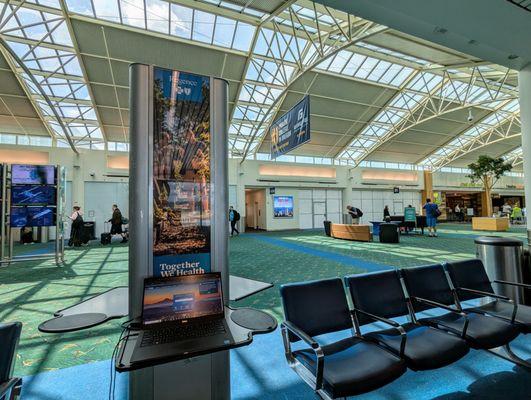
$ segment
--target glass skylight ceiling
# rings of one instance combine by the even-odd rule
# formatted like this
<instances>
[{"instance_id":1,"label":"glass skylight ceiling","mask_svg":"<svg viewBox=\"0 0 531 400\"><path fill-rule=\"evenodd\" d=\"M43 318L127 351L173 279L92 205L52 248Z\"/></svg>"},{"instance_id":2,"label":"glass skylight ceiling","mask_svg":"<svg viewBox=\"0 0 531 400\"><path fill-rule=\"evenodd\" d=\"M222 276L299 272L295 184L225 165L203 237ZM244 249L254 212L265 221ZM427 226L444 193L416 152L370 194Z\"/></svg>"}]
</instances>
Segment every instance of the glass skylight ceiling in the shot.
<instances>
[{"instance_id":1,"label":"glass skylight ceiling","mask_svg":"<svg viewBox=\"0 0 531 400\"><path fill-rule=\"evenodd\" d=\"M428 159L423 161L422 165L432 165L436 160L447 156L458 147L467 143L473 136L477 136L486 130L503 123L508 114L514 113L518 108L518 103L516 99L507 103L508 99L513 98L516 93L504 90L503 83L497 82L488 82L489 86L479 84L479 79L466 81L458 80L449 73L442 75L410 69L410 74L395 86L401 86L398 93L354 139L348 148L338 158L349 160L352 165L358 165L363 158L383 143L423 119L439 115L471 105L488 109L494 111L491 115L479 124L458 137L446 146L439 149ZM381 61L371 63L373 70L367 74L368 67L363 72L361 78L368 79ZM386 76L379 73L373 76ZM358 71L363 68L358 67Z\"/></svg>"},{"instance_id":2,"label":"glass skylight ceiling","mask_svg":"<svg viewBox=\"0 0 531 400\"><path fill-rule=\"evenodd\" d=\"M248 52L255 27L244 22L162 0L66 0L69 11L95 18L178 37L211 45ZM212 3L225 3L217 1Z\"/></svg>"},{"instance_id":3,"label":"glass skylight ceiling","mask_svg":"<svg viewBox=\"0 0 531 400\"><path fill-rule=\"evenodd\" d=\"M451 141L446 145L436 150L432 155L421 162L422 165L433 166L439 167L442 161L449 159L462 151L466 151L468 146L472 145L477 140L488 134L496 133L500 135L505 135L508 133L503 128L510 129L509 123L515 120L519 124L519 103L516 99L506 103L497 110Z\"/></svg>"},{"instance_id":4,"label":"glass skylight ceiling","mask_svg":"<svg viewBox=\"0 0 531 400\"><path fill-rule=\"evenodd\" d=\"M29 92L33 102L42 115L52 135L60 141L67 142L65 134L78 144L90 147L92 143L103 143L103 135L98 123L95 111L70 34L58 0L33 0L21 5L0 3L2 19L0 23L0 34L10 48L30 71L32 75L37 81L38 85L21 69L17 71L18 76ZM42 8L33 8L32 4L46 6ZM52 108L45 98L44 94L50 99ZM66 133L61 124L66 128Z\"/></svg>"},{"instance_id":5,"label":"glass skylight ceiling","mask_svg":"<svg viewBox=\"0 0 531 400\"><path fill-rule=\"evenodd\" d=\"M224 50L229 49L248 57L247 67L239 87L229 127L230 153L235 157L256 152L272 120L276 117L288 89L298 75L313 67L321 74L338 75L396 90L396 95L362 130L343 153L338 156L338 160L355 166L381 144L415 123L419 114L432 115L446 112L453 107L473 104L491 112L493 119L486 119L447 145L449 149L466 144L469 138L479 136L490 126L503 122L504 110L497 110L508 103L515 90L500 82L476 78L468 80L463 69L428 71L435 66L429 61L372 44L365 36L353 46L342 48L350 40L346 34L349 23L354 29L365 21L351 15L303 0L293 3L273 18L264 11L281 2L259 2L262 12L252 8L253 2L237 4L227 0L65 0L66 10L60 9L63 3L58 0L28 0L10 17L19 2L13 2L4 14L0 34L38 80L38 87L21 71L17 71L60 146L68 145L61 125L41 94L41 90L48 95L59 118L79 146L97 148L104 146L104 134L99 125L94 103L65 21L66 12L79 19L75 14L174 37ZM501 68L482 65L476 68L484 74L498 74ZM440 159L452 154L450 149L443 154L433 154ZM319 63L327 55L340 48L344 49ZM1 8L6 0L0 0Z\"/></svg>"}]
</instances>

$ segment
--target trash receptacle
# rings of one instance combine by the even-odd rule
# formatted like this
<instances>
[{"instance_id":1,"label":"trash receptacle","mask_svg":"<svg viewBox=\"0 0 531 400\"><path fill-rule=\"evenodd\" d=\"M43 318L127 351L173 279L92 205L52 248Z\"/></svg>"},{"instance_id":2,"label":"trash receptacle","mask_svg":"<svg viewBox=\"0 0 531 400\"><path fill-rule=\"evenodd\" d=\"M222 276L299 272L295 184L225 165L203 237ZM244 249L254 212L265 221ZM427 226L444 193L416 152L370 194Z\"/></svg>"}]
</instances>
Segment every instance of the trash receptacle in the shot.
<instances>
[{"instance_id":1,"label":"trash receptacle","mask_svg":"<svg viewBox=\"0 0 531 400\"><path fill-rule=\"evenodd\" d=\"M331 236L331 221L326 220L322 222L324 223L324 228L326 236Z\"/></svg>"},{"instance_id":2,"label":"trash receptacle","mask_svg":"<svg viewBox=\"0 0 531 400\"><path fill-rule=\"evenodd\" d=\"M475 239L477 257L482 260L490 280L495 280L495 279L512 282L523 282L522 272L523 266L522 262L523 242L517 239L497 236L483 236ZM523 303L523 289L514 286L506 285L493 284L495 291L499 294L504 295L514 300L519 303Z\"/></svg>"}]
</instances>

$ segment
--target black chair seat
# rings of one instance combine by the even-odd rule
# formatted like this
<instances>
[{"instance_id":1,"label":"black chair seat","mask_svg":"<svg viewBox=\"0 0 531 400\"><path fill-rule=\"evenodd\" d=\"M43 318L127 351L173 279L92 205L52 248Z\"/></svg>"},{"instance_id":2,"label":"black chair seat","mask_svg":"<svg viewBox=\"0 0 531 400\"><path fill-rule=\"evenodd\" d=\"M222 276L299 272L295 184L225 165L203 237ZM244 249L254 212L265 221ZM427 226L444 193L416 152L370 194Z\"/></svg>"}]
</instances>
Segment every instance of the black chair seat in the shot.
<instances>
[{"instance_id":1,"label":"black chair seat","mask_svg":"<svg viewBox=\"0 0 531 400\"><path fill-rule=\"evenodd\" d=\"M323 383L324 389L334 397L346 397L368 392L379 388L396 379L407 371L405 362L390 352L374 344L363 341L358 338L346 338L335 343L323 346L324 362ZM293 356L313 372L315 369L316 358L314 351L310 349L293 351Z\"/></svg>"},{"instance_id":2,"label":"black chair seat","mask_svg":"<svg viewBox=\"0 0 531 400\"><path fill-rule=\"evenodd\" d=\"M466 311L469 312L469 311L483 313L489 313L510 321L513 313L513 305L509 303L501 301L493 301L486 304L476 307L467 308ZM515 321L522 333L531 333L531 307L519 304L517 310Z\"/></svg>"},{"instance_id":3,"label":"black chair seat","mask_svg":"<svg viewBox=\"0 0 531 400\"><path fill-rule=\"evenodd\" d=\"M404 355L408 367L414 370L428 370L443 367L457 361L469 352L469 347L465 341L459 337L427 326L421 326L410 323L402 325L407 334L407 337ZM369 333L365 335L387 345L398 355L400 351L401 337L396 329L389 329Z\"/></svg>"},{"instance_id":4,"label":"black chair seat","mask_svg":"<svg viewBox=\"0 0 531 400\"><path fill-rule=\"evenodd\" d=\"M518 327L495 317L491 317L476 313L470 313L468 316L469 322L466 334L466 340L471 347L477 349L489 349L501 346L507 344L520 334ZM435 323L440 322L449 327L456 332L461 332L463 327L464 318L458 314L453 313L450 313L439 316L419 319L420 323Z\"/></svg>"}]
</instances>

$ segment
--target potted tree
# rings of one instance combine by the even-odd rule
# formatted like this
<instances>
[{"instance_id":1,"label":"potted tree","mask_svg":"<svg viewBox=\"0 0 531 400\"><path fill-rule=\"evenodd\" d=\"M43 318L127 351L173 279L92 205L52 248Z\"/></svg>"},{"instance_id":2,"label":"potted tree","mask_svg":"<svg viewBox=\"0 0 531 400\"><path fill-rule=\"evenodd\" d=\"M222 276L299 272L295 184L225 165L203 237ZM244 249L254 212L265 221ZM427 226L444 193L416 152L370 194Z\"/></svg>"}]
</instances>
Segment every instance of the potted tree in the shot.
<instances>
[{"instance_id":1,"label":"potted tree","mask_svg":"<svg viewBox=\"0 0 531 400\"><path fill-rule=\"evenodd\" d=\"M512 169L512 165L499 156L499 158L495 158L485 155L480 155L477 161L468 165L470 172L471 173L466 176L471 179L472 183L481 183L485 192L486 204L483 206L486 207L485 213L488 217L492 217L492 204L491 193L492 189L501 176Z\"/></svg>"}]
</instances>

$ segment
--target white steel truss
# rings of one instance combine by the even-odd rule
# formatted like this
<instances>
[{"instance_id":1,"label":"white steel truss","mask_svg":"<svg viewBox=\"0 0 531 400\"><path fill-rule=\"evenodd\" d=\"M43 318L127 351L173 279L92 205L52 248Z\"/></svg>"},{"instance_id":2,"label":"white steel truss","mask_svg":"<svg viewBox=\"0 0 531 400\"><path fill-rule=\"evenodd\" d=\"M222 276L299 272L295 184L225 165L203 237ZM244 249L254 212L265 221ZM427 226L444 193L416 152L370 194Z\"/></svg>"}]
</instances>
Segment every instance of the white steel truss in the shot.
<instances>
[{"instance_id":1,"label":"white steel truss","mask_svg":"<svg viewBox=\"0 0 531 400\"><path fill-rule=\"evenodd\" d=\"M451 72L447 70L437 73L421 69L417 70L404 80L402 85L396 94L387 104L362 130L344 151L339 154L338 158L347 160L351 165L356 166L369 155L385 143L404 132L420 124L449 113L472 107L482 107L490 110L493 116L500 105L505 105L509 101L518 98L517 89L504 84L510 72L507 68L504 74L486 78L482 66L471 68L470 73L466 74L456 70Z\"/></svg>"},{"instance_id":2,"label":"white steel truss","mask_svg":"<svg viewBox=\"0 0 531 400\"><path fill-rule=\"evenodd\" d=\"M65 3L61 0L48 0L18 1L2 0L0 12L0 37L3 47L2 51L13 70L48 129L52 137L59 146L70 146L75 152L77 147L104 148L104 137L97 116L92 96L76 46L72 38Z\"/></svg>"},{"instance_id":3,"label":"white steel truss","mask_svg":"<svg viewBox=\"0 0 531 400\"><path fill-rule=\"evenodd\" d=\"M523 164L523 151L522 147L519 147L505 154L503 157L506 161L510 163L514 167Z\"/></svg>"},{"instance_id":4,"label":"white steel truss","mask_svg":"<svg viewBox=\"0 0 531 400\"><path fill-rule=\"evenodd\" d=\"M272 28L260 26L253 41L252 53L249 58L232 117L229 132L229 148L232 156L241 157L243 162L248 154L257 150L290 88L301 76L355 43L386 29L382 26L345 13L341 13L313 3L313 8L305 8L298 4L288 4L272 21ZM292 28L292 33L283 32L281 26ZM324 24L326 29L320 28Z\"/></svg>"},{"instance_id":5,"label":"white steel truss","mask_svg":"<svg viewBox=\"0 0 531 400\"><path fill-rule=\"evenodd\" d=\"M494 143L504 140L520 136L521 132L520 112L518 100L512 100L502 103L494 112L445 145L441 147L420 163L421 164L433 170L437 170L468 153Z\"/></svg>"}]
</instances>

